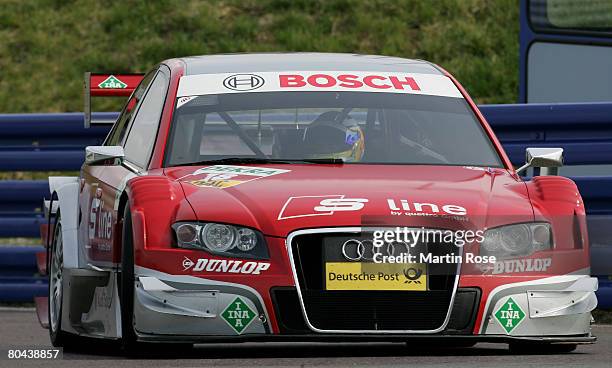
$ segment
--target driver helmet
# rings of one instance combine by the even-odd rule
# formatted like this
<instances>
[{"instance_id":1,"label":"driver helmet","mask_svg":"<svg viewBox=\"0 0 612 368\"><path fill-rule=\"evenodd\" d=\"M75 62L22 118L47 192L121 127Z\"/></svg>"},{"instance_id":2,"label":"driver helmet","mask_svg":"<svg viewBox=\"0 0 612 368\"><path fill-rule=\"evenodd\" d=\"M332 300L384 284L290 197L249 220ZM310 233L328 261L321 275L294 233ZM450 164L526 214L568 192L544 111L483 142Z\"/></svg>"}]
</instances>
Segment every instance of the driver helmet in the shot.
<instances>
[{"instance_id":1,"label":"driver helmet","mask_svg":"<svg viewBox=\"0 0 612 368\"><path fill-rule=\"evenodd\" d=\"M362 159L365 148L365 140L363 131L355 120L348 116L342 121L342 113L335 111L328 111L321 114L305 129L303 139L307 152L307 158L328 158L341 159L346 162L358 162Z\"/></svg>"}]
</instances>

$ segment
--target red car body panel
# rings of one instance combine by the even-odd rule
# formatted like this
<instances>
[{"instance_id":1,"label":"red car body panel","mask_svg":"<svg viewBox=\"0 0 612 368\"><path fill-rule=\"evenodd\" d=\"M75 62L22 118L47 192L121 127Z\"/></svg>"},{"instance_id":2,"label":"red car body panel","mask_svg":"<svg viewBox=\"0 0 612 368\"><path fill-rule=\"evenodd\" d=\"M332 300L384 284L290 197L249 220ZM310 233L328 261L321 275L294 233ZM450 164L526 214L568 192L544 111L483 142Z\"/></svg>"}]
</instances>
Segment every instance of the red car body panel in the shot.
<instances>
[{"instance_id":1,"label":"red car body panel","mask_svg":"<svg viewBox=\"0 0 612 368\"><path fill-rule=\"evenodd\" d=\"M188 182L195 179L189 176L180 180L187 200L193 206L198 221L212 220L233 224L239 223L260 230L267 235L285 237L292 231L303 228L348 226L362 223L362 216L382 216L391 217L387 199L393 199L399 204L400 198L412 202L436 204L440 207L450 204L465 207L469 216L485 221L488 216L521 216L526 221L533 221L533 216L525 184L514 178L504 169L494 169L488 170L450 166L442 167L415 165L303 165L258 165L258 167L269 167L292 170L290 172L256 180L221 190L217 188L198 187ZM278 217L313 214L313 205L318 199L293 200L285 210L285 216L279 216L281 210L290 197L342 195L347 198L363 198L368 200L363 210L338 212L328 216L305 216L283 219ZM173 180L187 176L200 167L194 166L165 169L167 177ZM405 216L399 216L398 225L404 225ZM431 211L431 207L424 207L424 211ZM488 227L493 227L500 224L492 224Z\"/></svg>"},{"instance_id":2,"label":"red car body panel","mask_svg":"<svg viewBox=\"0 0 612 368\"><path fill-rule=\"evenodd\" d=\"M351 226L362 224L370 218L380 221L374 225L404 226L409 222L411 226L432 224L429 219L423 221L391 215L387 199L405 199L413 203L455 204L466 208L468 215L475 226L491 228L512 222L529 222L534 220L528 188L541 193L542 182L552 181L576 198L577 192L570 179L540 178L528 186L504 169L489 169L455 167L368 165L366 172L363 165L305 165L258 165L258 167L291 168L289 172L223 189L205 187L201 188L187 182L195 178L184 178L201 166L187 166L164 169L165 176L132 179L129 184L132 201L135 234L147 234L135 243L142 244L142 251L136 251L136 264L171 274L186 274L231 282L246 283L263 296L269 310L274 311L269 292L270 288L276 286L295 286L286 254L285 237L292 231L306 228ZM181 220L212 221L258 228L265 234L271 257L271 267L265 274L254 276L248 281L241 275L183 271L180 266L184 258L195 259L202 256L202 252L173 248L169 228L172 223ZM579 249L574 249L573 242L564 242L563 232L559 230L554 236L560 249L566 248L568 252L552 251L535 254L531 258L553 257L552 268L545 273L532 272L502 277L489 275L465 266L459 283L459 287L479 287L483 294L479 308L483 312L488 294L493 289L504 284L534 280L554 274L566 274L586 268L589 264L587 242ZM328 216L301 217L278 220L281 209L290 197L343 194L346 198L366 198L370 201L359 211L338 212ZM576 203L568 200L568 193L562 193L554 203L532 195L531 203L536 203L539 216L543 212L554 222L565 221L567 211L576 209ZM292 213L312 213L312 201L297 201ZM478 313L474 334L479 332L482 313ZM584 227L584 207L577 207L582 214L580 225ZM562 223L554 229L564 229L567 225ZM207 258L224 258L208 255Z\"/></svg>"}]
</instances>

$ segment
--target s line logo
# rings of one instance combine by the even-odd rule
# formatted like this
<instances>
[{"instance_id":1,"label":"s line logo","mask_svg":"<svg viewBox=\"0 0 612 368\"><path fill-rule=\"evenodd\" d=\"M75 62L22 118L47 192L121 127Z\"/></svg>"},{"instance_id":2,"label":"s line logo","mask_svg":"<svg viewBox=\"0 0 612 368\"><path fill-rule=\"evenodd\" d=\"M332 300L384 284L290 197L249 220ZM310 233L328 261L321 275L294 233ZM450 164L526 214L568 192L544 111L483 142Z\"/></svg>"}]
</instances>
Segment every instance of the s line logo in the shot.
<instances>
[{"instance_id":1,"label":"s line logo","mask_svg":"<svg viewBox=\"0 0 612 368\"><path fill-rule=\"evenodd\" d=\"M303 196L291 197L286 201L279 214L278 220L304 217L332 215L336 212L347 211L358 211L362 209L368 201L368 199L360 198L347 198L343 195L321 195L319 196Z\"/></svg>"},{"instance_id":2,"label":"s line logo","mask_svg":"<svg viewBox=\"0 0 612 368\"><path fill-rule=\"evenodd\" d=\"M349 211L354 211L361 210L368 201L368 199L354 198L340 198L336 199L330 198L320 201L320 205L314 207L314 211L319 212Z\"/></svg>"}]
</instances>

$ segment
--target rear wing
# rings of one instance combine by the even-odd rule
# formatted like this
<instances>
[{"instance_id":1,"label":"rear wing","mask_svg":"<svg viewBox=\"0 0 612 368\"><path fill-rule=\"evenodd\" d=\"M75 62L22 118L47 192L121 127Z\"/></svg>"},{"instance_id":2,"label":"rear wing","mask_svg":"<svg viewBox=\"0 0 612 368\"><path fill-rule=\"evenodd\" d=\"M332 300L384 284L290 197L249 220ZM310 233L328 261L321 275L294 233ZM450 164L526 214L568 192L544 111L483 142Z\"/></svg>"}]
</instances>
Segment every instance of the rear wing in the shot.
<instances>
[{"instance_id":1,"label":"rear wing","mask_svg":"<svg viewBox=\"0 0 612 368\"><path fill-rule=\"evenodd\" d=\"M107 119L99 120L92 120L91 97L96 96L105 97L130 96L143 78L145 74L101 74L86 72L84 78L84 125L87 128L94 124L112 124L116 121Z\"/></svg>"}]
</instances>

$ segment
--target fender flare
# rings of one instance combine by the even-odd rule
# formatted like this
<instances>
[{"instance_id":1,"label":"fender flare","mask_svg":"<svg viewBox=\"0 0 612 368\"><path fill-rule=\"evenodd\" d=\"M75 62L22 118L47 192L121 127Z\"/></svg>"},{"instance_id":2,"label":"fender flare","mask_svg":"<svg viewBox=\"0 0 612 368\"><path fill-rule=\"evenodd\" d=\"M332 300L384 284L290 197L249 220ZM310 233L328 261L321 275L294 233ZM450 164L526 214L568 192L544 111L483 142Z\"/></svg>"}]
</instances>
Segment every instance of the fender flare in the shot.
<instances>
[{"instance_id":1,"label":"fender flare","mask_svg":"<svg viewBox=\"0 0 612 368\"><path fill-rule=\"evenodd\" d=\"M61 211L62 219L63 259L64 268L80 268L81 263L80 259L78 243L78 230L79 194L80 186L78 177L49 177L49 187L52 198L56 195L58 204L57 210ZM49 216L53 215L50 212Z\"/></svg>"}]
</instances>

